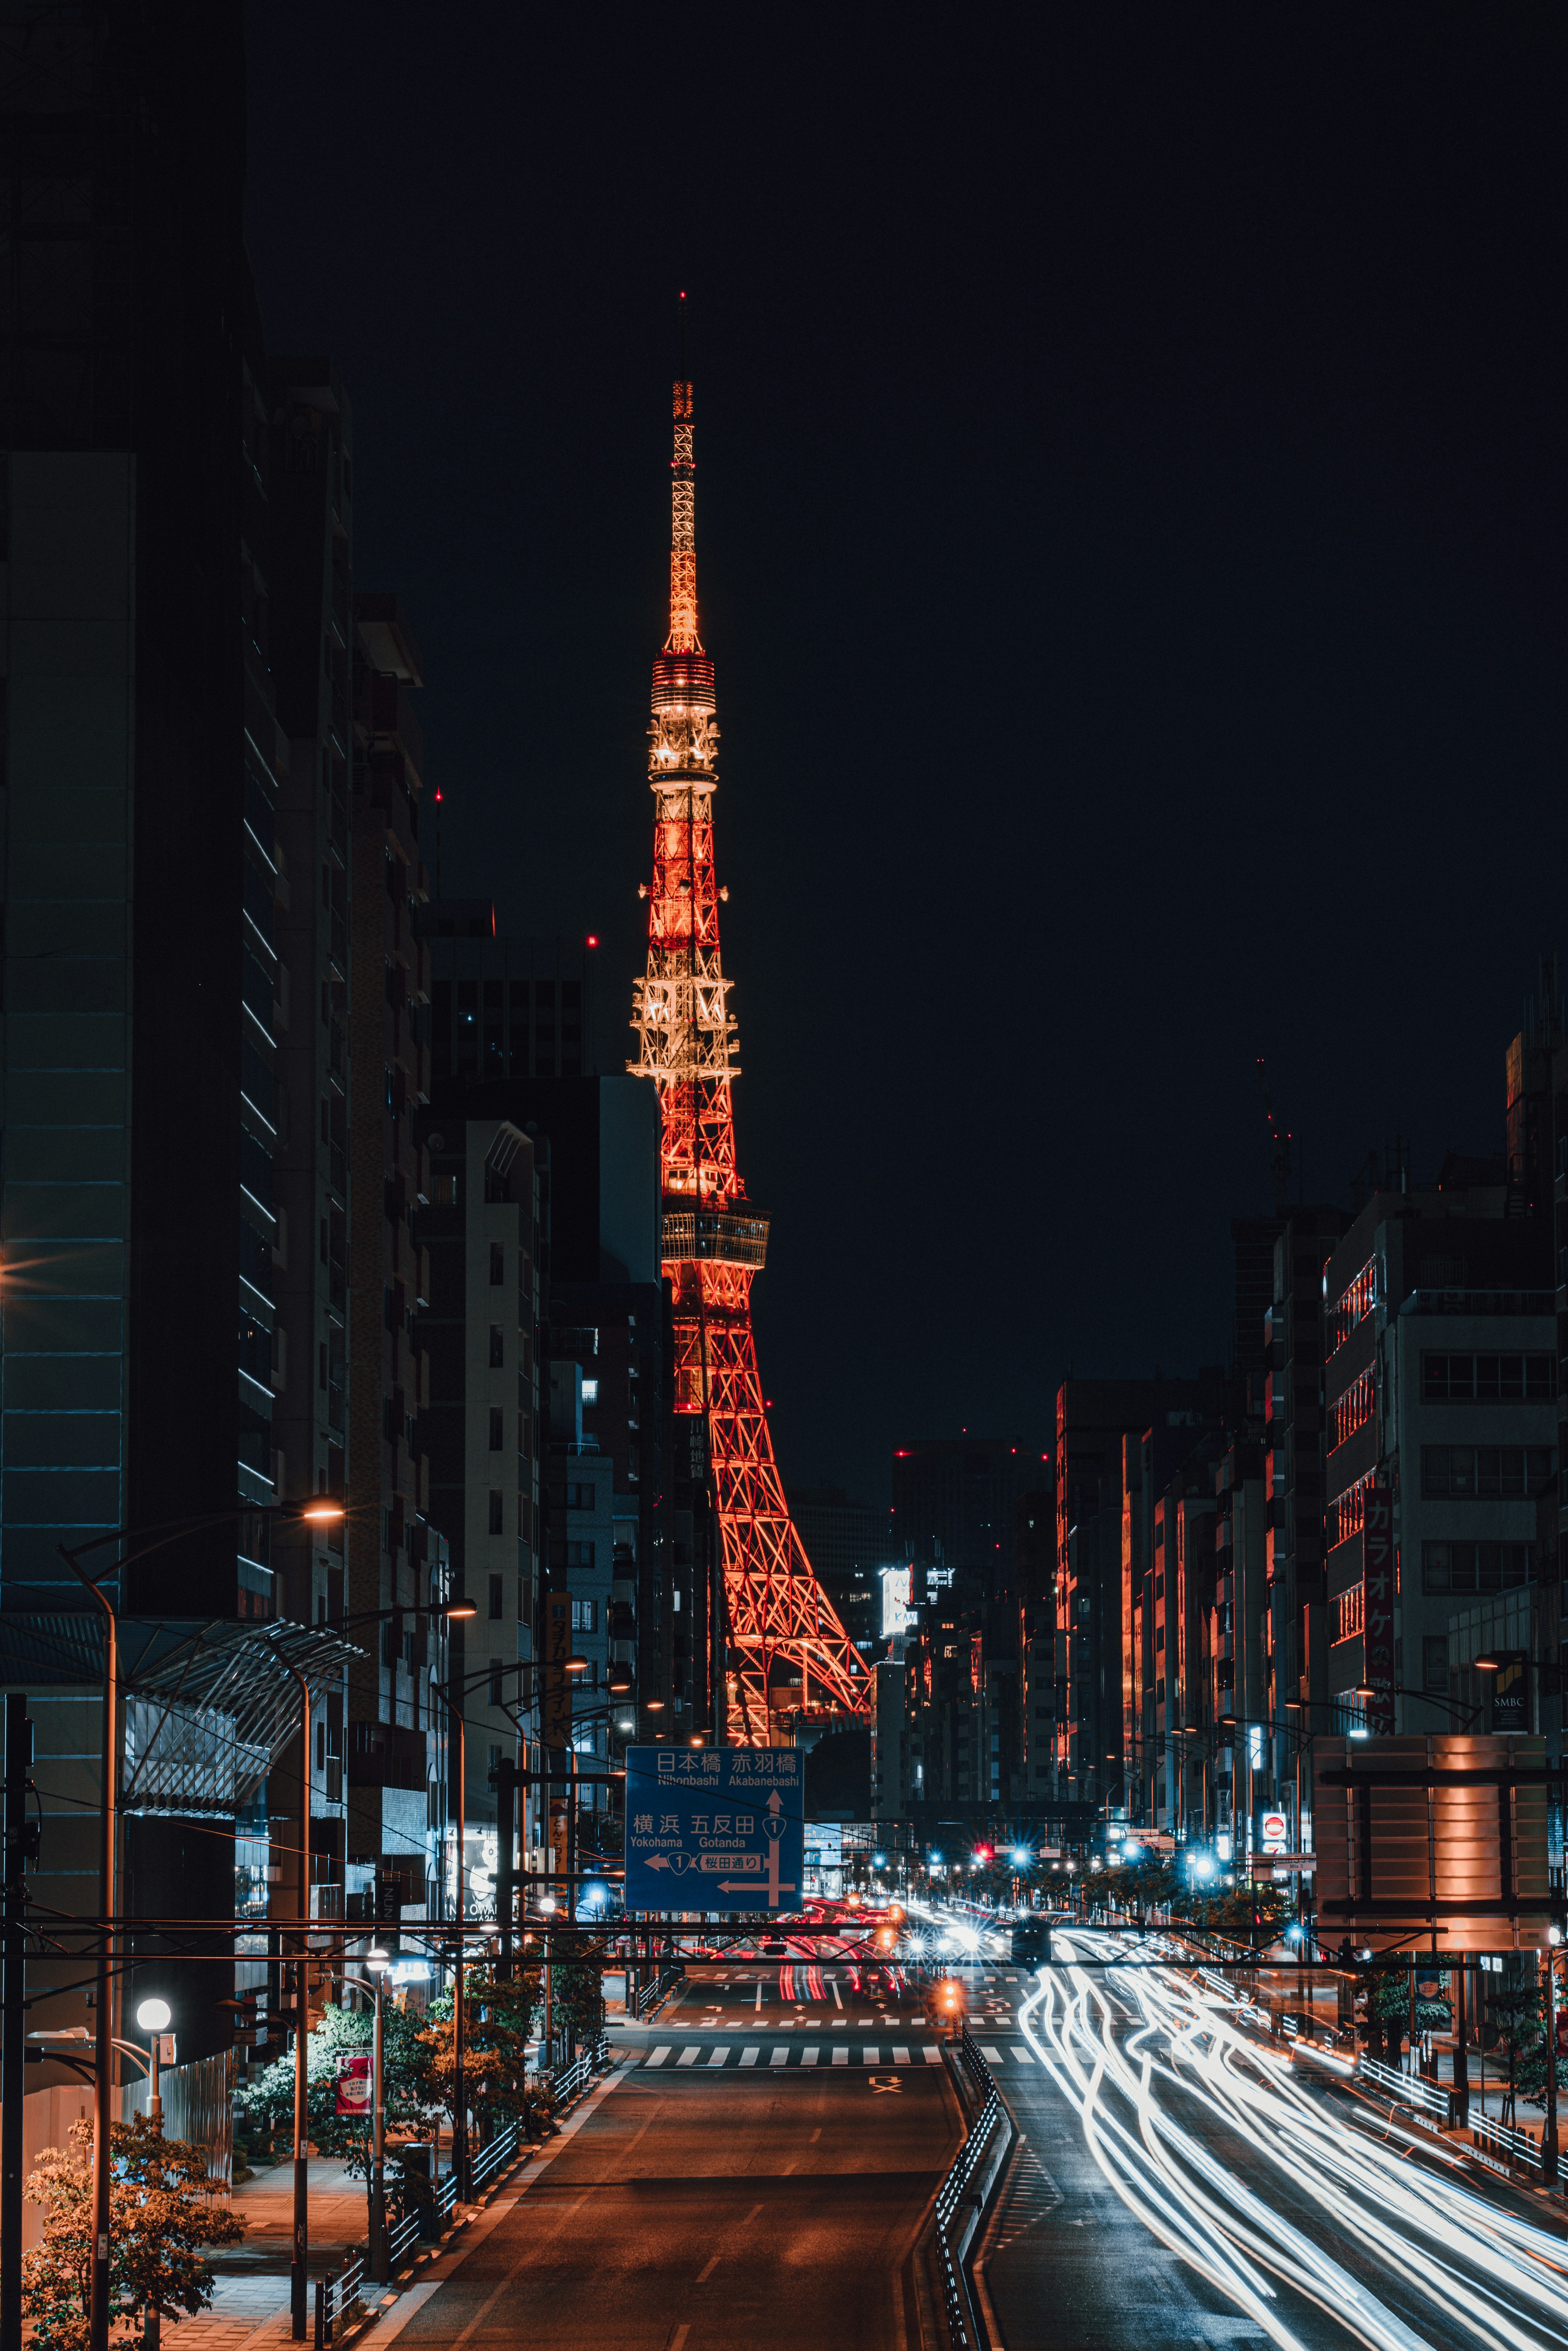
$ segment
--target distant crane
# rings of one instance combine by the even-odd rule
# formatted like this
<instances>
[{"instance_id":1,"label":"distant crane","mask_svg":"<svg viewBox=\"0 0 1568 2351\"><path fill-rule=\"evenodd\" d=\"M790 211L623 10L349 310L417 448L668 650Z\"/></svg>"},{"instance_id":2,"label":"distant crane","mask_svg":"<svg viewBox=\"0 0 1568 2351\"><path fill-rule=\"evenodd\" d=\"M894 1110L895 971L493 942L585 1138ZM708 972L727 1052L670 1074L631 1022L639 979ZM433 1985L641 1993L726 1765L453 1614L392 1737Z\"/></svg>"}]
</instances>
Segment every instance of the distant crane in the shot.
<instances>
[{"instance_id":1,"label":"distant crane","mask_svg":"<svg viewBox=\"0 0 1568 2351\"><path fill-rule=\"evenodd\" d=\"M1287 1204L1292 1167L1293 1135L1282 1127L1272 1102L1264 1057L1256 1058L1256 1067L1264 1105L1271 1144L1271 1166L1276 1211L1282 1214Z\"/></svg>"}]
</instances>

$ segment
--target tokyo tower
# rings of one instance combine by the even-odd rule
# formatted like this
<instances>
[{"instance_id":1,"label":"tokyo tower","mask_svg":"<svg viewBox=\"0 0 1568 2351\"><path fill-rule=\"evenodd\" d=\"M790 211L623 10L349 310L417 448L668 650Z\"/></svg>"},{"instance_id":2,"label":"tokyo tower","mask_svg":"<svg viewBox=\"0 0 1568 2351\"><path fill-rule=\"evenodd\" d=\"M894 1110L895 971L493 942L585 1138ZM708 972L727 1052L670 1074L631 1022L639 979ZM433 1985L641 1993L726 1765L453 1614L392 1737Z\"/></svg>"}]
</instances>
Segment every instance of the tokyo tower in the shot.
<instances>
[{"instance_id":1,"label":"tokyo tower","mask_svg":"<svg viewBox=\"0 0 1568 2351\"><path fill-rule=\"evenodd\" d=\"M717 783L714 671L699 641L695 565L692 387L674 384L670 635L653 667L649 782L655 799L647 973L635 987L633 1022L639 1050L627 1069L655 1081L661 1108L662 1261L673 1290L675 1411L704 1416L722 1558L728 1668L715 1731L733 1744L765 1745L783 1733L785 1715L867 1710L871 1680L834 1609L819 1587L789 1512L765 1416L750 1311L751 1285L764 1261L769 1222L749 1205L736 1165L732 1099L737 1038L720 959L719 904L729 893L715 883L711 798Z\"/></svg>"}]
</instances>

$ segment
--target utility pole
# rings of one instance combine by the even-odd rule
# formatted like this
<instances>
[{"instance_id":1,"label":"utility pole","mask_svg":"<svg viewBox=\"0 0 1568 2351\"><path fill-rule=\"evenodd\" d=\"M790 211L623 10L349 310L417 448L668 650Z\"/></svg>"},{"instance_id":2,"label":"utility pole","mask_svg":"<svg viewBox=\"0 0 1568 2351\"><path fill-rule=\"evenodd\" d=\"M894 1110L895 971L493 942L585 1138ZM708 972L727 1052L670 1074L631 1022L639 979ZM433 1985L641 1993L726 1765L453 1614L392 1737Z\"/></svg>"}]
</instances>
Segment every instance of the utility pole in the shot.
<instances>
[{"instance_id":1,"label":"utility pole","mask_svg":"<svg viewBox=\"0 0 1568 2351\"><path fill-rule=\"evenodd\" d=\"M32 1725L26 1716L26 1696L12 1693L5 1699L5 1756L3 2021L0 2024L0 2351L22 2351L21 2271L23 2222L24 2113L26 2041L25 1972L25 1870L31 1848L26 1807L32 1754Z\"/></svg>"},{"instance_id":2,"label":"utility pole","mask_svg":"<svg viewBox=\"0 0 1568 2351\"><path fill-rule=\"evenodd\" d=\"M499 1934L498 1981L512 1980L515 1885L514 1849L516 1821L516 1794L519 1776L515 1761L503 1757L489 1776L496 1791L498 1845L496 1880L496 1902Z\"/></svg>"}]
</instances>

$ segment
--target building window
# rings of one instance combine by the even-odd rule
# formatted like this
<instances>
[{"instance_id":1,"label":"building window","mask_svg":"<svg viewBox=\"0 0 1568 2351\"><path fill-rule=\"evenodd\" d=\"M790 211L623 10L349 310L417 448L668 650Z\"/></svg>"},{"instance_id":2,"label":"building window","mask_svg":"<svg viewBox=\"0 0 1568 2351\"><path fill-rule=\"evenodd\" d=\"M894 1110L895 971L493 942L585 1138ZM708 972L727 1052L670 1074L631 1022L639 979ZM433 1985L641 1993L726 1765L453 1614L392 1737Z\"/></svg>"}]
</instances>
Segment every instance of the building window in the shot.
<instances>
[{"instance_id":1,"label":"building window","mask_svg":"<svg viewBox=\"0 0 1568 2351\"><path fill-rule=\"evenodd\" d=\"M517 1591L517 1621L520 1625L526 1621L525 1607L526 1581L523 1576L519 1575L516 1580Z\"/></svg>"},{"instance_id":2,"label":"building window","mask_svg":"<svg viewBox=\"0 0 1568 2351\"><path fill-rule=\"evenodd\" d=\"M492 1573L489 1577L489 1618L493 1621L501 1621L504 1612L504 1580L500 1573Z\"/></svg>"},{"instance_id":3,"label":"building window","mask_svg":"<svg viewBox=\"0 0 1568 2351\"><path fill-rule=\"evenodd\" d=\"M493 1536L504 1533L503 1496L500 1490L491 1489L489 1495L489 1531Z\"/></svg>"},{"instance_id":4,"label":"building window","mask_svg":"<svg viewBox=\"0 0 1568 2351\"><path fill-rule=\"evenodd\" d=\"M585 1377L582 1382L582 1400L585 1405L597 1405L598 1398L598 1382L597 1377Z\"/></svg>"},{"instance_id":5,"label":"building window","mask_svg":"<svg viewBox=\"0 0 1568 2351\"><path fill-rule=\"evenodd\" d=\"M497 1773L503 1756L503 1748L497 1744L489 1744L488 1749L488 1770L490 1774L493 1775Z\"/></svg>"},{"instance_id":6,"label":"building window","mask_svg":"<svg viewBox=\"0 0 1568 2351\"><path fill-rule=\"evenodd\" d=\"M1550 1401L1556 1394L1554 1358L1550 1353L1422 1353L1423 1401Z\"/></svg>"},{"instance_id":7,"label":"building window","mask_svg":"<svg viewBox=\"0 0 1568 2351\"><path fill-rule=\"evenodd\" d=\"M491 1325L489 1334L489 1364L491 1368L504 1368L504 1337L502 1326Z\"/></svg>"},{"instance_id":8,"label":"building window","mask_svg":"<svg viewBox=\"0 0 1568 2351\"><path fill-rule=\"evenodd\" d=\"M489 1669L489 1701L492 1707L500 1708L504 1701L504 1666L499 1661L492 1661Z\"/></svg>"},{"instance_id":9,"label":"building window","mask_svg":"<svg viewBox=\"0 0 1568 2351\"><path fill-rule=\"evenodd\" d=\"M573 1632L592 1633L596 1631L596 1600L592 1597L571 1600L571 1628Z\"/></svg>"},{"instance_id":10,"label":"building window","mask_svg":"<svg viewBox=\"0 0 1568 2351\"><path fill-rule=\"evenodd\" d=\"M1425 1635L1422 1642L1423 1668L1421 1684L1426 1690L1447 1694L1449 1686L1449 1657L1447 1635Z\"/></svg>"},{"instance_id":11,"label":"building window","mask_svg":"<svg viewBox=\"0 0 1568 2351\"><path fill-rule=\"evenodd\" d=\"M592 1569L595 1563L595 1543L590 1541L568 1541L566 1545L566 1565Z\"/></svg>"},{"instance_id":12,"label":"building window","mask_svg":"<svg viewBox=\"0 0 1568 2351\"><path fill-rule=\"evenodd\" d=\"M493 1241L490 1246L489 1267L490 1286L503 1286L505 1279L504 1265L504 1246L500 1242Z\"/></svg>"},{"instance_id":13,"label":"building window","mask_svg":"<svg viewBox=\"0 0 1568 2351\"><path fill-rule=\"evenodd\" d=\"M1369 1368L1360 1374L1339 1401L1331 1407L1331 1451L1345 1442L1371 1418L1374 1408L1374 1386L1372 1372Z\"/></svg>"},{"instance_id":14,"label":"building window","mask_svg":"<svg viewBox=\"0 0 1568 2351\"><path fill-rule=\"evenodd\" d=\"M1362 1531L1365 1523L1366 1492L1374 1474L1368 1471L1348 1489L1329 1501L1325 1514L1324 1537L1326 1547L1331 1549ZM1315 1520L1309 1516L1306 1526L1315 1532Z\"/></svg>"},{"instance_id":15,"label":"building window","mask_svg":"<svg viewBox=\"0 0 1568 2351\"><path fill-rule=\"evenodd\" d=\"M1554 1448L1548 1447L1521 1447L1423 1446L1421 1449L1421 1486L1424 1499L1495 1499L1536 1497L1550 1488L1555 1472Z\"/></svg>"},{"instance_id":16,"label":"building window","mask_svg":"<svg viewBox=\"0 0 1568 2351\"><path fill-rule=\"evenodd\" d=\"M1330 1312L1330 1353L1336 1350L1372 1310L1376 1301L1376 1262L1375 1259L1367 1262L1341 1294Z\"/></svg>"},{"instance_id":17,"label":"building window","mask_svg":"<svg viewBox=\"0 0 1568 2351\"><path fill-rule=\"evenodd\" d=\"M1330 1601L1334 1625L1332 1640L1341 1642L1358 1636L1364 1629L1364 1585L1359 1583Z\"/></svg>"},{"instance_id":18,"label":"building window","mask_svg":"<svg viewBox=\"0 0 1568 2351\"><path fill-rule=\"evenodd\" d=\"M493 1452L500 1452L504 1446L504 1412L501 1406L491 1406L489 1416L489 1449Z\"/></svg>"},{"instance_id":19,"label":"building window","mask_svg":"<svg viewBox=\"0 0 1568 2351\"><path fill-rule=\"evenodd\" d=\"M1520 1586L1535 1580L1535 1546L1530 1543L1489 1541L1428 1541L1422 1545L1423 1590L1428 1593L1489 1593Z\"/></svg>"}]
</instances>

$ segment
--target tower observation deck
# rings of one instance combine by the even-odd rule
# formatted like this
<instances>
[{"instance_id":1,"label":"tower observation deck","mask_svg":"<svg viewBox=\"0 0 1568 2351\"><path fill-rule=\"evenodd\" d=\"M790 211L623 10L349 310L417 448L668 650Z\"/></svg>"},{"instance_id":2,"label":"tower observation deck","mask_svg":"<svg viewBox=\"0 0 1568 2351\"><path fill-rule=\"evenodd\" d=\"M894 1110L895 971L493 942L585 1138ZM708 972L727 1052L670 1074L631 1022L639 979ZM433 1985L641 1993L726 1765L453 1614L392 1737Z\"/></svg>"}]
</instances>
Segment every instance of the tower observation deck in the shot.
<instances>
[{"instance_id":1,"label":"tower observation deck","mask_svg":"<svg viewBox=\"0 0 1568 2351\"><path fill-rule=\"evenodd\" d=\"M639 1049L627 1068L657 1084L661 1112L662 1263L673 1292L675 1411L705 1416L713 1503L722 1552L726 1666L715 1732L734 1744L767 1744L798 1721L868 1709L872 1679L815 1577L790 1516L766 1419L750 1312L751 1284L764 1264L769 1222L748 1203L736 1164L732 1089L739 1072L736 1027L722 967L712 816L718 737L713 665L699 641L695 566L692 391L689 381L674 384L670 635L653 667L649 778L655 801L646 976L635 986L632 1024Z\"/></svg>"}]
</instances>

